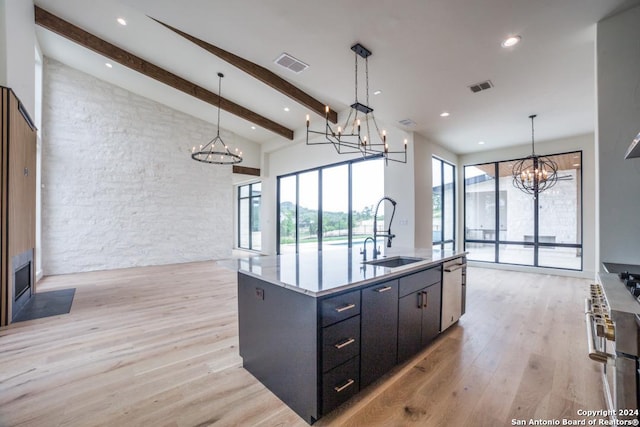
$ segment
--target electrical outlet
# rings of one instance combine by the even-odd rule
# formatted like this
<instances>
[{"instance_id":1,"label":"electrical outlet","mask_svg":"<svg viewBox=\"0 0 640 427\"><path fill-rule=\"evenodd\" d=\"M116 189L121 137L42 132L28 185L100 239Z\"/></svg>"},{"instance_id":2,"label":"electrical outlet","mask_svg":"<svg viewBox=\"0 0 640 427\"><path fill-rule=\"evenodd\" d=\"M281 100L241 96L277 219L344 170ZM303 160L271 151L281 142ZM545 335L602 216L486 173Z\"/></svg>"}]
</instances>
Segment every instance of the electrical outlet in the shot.
<instances>
[{"instance_id":1,"label":"electrical outlet","mask_svg":"<svg viewBox=\"0 0 640 427\"><path fill-rule=\"evenodd\" d=\"M258 299L263 300L264 300L264 289L260 288L256 288L255 290L255 294Z\"/></svg>"}]
</instances>

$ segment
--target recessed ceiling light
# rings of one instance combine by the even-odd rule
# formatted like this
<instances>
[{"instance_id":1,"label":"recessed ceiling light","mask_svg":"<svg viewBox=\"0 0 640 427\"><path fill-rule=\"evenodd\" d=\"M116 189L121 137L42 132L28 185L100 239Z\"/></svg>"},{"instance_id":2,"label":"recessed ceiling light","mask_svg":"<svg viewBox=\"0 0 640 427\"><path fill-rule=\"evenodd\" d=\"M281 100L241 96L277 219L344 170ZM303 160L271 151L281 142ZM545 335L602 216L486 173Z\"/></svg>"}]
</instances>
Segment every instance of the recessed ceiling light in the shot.
<instances>
[{"instance_id":1,"label":"recessed ceiling light","mask_svg":"<svg viewBox=\"0 0 640 427\"><path fill-rule=\"evenodd\" d=\"M382 91L380 90L376 90L372 93L375 95L378 95L382 93Z\"/></svg>"},{"instance_id":2,"label":"recessed ceiling light","mask_svg":"<svg viewBox=\"0 0 640 427\"><path fill-rule=\"evenodd\" d=\"M284 107L284 111L287 112L291 111L290 110L290 108L288 107Z\"/></svg>"},{"instance_id":3,"label":"recessed ceiling light","mask_svg":"<svg viewBox=\"0 0 640 427\"><path fill-rule=\"evenodd\" d=\"M113 68L113 65L112 64L107 62L106 64L105 62L105 66L108 68Z\"/></svg>"},{"instance_id":4,"label":"recessed ceiling light","mask_svg":"<svg viewBox=\"0 0 640 427\"><path fill-rule=\"evenodd\" d=\"M479 145L483 145L486 143L483 141L479 141L478 143Z\"/></svg>"},{"instance_id":5,"label":"recessed ceiling light","mask_svg":"<svg viewBox=\"0 0 640 427\"><path fill-rule=\"evenodd\" d=\"M446 112L442 112L440 115L440 117L446 117L450 116L450 113L445 111Z\"/></svg>"},{"instance_id":6,"label":"recessed ceiling light","mask_svg":"<svg viewBox=\"0 0 640 427\"><path fill-rule=\"evenodd\" d=\"M256 129L256 126L251 126L251 129L254 130Z\"/></svg>"},{"instance_id":7,"label":"recessed ceiling light","mask_svg":"<svg viewBox=\"0 0 640 427\"><path fill-rule=\"evenodd\" d=\"M514 46L520 42L521 41L521 37L517 35L513 36L511 36L502 41L501 46L504 48L506 48Z\"/></svg>"},{"instance_id":8,"label":"recessed ceiling light","mask_svg":"<svg viewBox=\"0 0 640 427\"><path fill-rule=\"evenodd\" d=\"M120 25L125 26L127 25L127 21L124 18L120 17L118 19L117 17L117 21Z\"/></svg>"}]
</instances>

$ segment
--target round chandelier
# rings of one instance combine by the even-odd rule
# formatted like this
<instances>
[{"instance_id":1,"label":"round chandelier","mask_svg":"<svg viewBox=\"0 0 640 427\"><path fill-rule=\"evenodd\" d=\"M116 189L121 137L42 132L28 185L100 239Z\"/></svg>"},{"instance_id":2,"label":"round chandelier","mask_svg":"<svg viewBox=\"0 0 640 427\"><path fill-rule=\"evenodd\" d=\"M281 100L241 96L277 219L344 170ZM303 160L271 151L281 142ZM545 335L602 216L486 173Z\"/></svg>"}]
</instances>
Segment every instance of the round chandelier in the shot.
<instances>
[{"instance_id":1,"label":"round chandelier","mask_svg":"<svg viewBox=\"0 0 640 427\"><path fill-rule=\"evenodd\" d=\"M225 76L221 73L218 73L219 80L218 103L217 130L217 135L205 145L200 145L198 149L194 146L192 149L191 158L197 161L213 164L236 164L242 162L242 152L236 148L235 152L231 152L220 136L220 125L221 87L221 79Z\"/></svg>"},{"instance_id":2,"label":"round chandelier","mask_svg":"<svg viewBox=\"0 0 640 427\"><path fill-rule=\"evenodd\" d=\"M534 119L537 115L531 115L532 138L532 154L526 158L516 161L513 167L512 173L513 177L513 185L522 191L529 194L535 195L554 186L558 179L557 173L558 167L556 162L545 156L539 156L535 154L534 143Z\"/></svg>"}]
</instances>

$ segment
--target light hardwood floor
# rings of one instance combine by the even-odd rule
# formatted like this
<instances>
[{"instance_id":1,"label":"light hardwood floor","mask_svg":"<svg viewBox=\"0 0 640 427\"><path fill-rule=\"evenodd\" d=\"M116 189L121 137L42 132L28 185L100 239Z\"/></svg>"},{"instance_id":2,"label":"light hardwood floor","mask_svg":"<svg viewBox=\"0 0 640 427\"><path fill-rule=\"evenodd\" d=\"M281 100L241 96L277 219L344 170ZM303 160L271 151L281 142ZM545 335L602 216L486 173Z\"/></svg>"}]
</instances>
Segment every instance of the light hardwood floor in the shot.
<instances>
[{"instance_id":1,"label":"light hardwood floor","mask_svg":"<svg viewBox=\"0 0 640 427\"><path fill-rule=\"evenodd\" d=\"M70 314L13 324L0 329L0 426L303 426L307 424L242 368L238 353L236 273L212 262L205 262L48 277L38 283L38 291L76 287L76 294ZM324 426L512 426L512 419L581 419L576 410L605 408L596 363L587 358L583 309L589 281L579 279L469 267L467 314L413 360L400 366L314 425Z\"/></svg>"}]
</instances>

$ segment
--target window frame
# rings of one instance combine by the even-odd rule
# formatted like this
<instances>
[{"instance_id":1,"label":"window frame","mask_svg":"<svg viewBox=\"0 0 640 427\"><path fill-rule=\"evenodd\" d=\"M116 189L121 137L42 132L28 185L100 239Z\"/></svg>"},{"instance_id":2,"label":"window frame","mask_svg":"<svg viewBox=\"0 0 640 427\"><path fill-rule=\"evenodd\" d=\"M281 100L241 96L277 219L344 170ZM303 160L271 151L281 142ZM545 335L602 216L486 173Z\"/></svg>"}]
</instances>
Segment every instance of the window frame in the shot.
<instances>
[{"instance_id":1,"label":"window frame","mask_svg":"<svg viewBox=\"0 0 640 427\"><path fill-rule=\"evenodd\" d=\"M300 245L298 230L299 216L299 194L300 190L299 179L300 175L306 173L314 171L318 171L318 214L319 222L317 230L318 238L317 236L318 251L322 251L323 245L323 211L323 205L322 201L323 191L323 170L344 165L348 165L348 212L347 225L348 229L347 244L348 249L353 247L353 188L353 171L352 167L354 164L366 161L383 161L383 155L378 155L361 158L348 160L293 172L277 176L276 191L276 254L279 255L282 253L281 242L280 210L281 202L281 180L290 177L295 176L296 184L296 192L295 215L296 220L295 241L295 253L299 253Z\"/></svg>"},{"instance_id":2,"label":"window frame","mask_svg":"<svg viewBox=\"0 0 640 427\"><path fill-rule=\"evenodd\" d=\"M457 228L456 211L457 213L456 192L457 183L456 166L454 164L436 156L432 156L432 167L434 160L440 162L440 181L442 190L441 193L441 217L440 221L441 237L440 241L436 242L432 241L432 248L439 244L441 252L445 249L445 245L452 244L455 250L456 244L456 232ZM452 239L444 239L445 229L446 209L445 198L444 166L445 164L452 167L453 184L452 195L453 199L452 203L453 209L452 217L453 223ZM433 208L432 210L432 230L433 228L434 221L433 214ZM434 187L433 184L433 169L432 172L432 192ZM432 237L433 235L433 229L432 231Z\"/></svg>"},{"instance_id":3,"label":"window frame","mask_svg":"<svg viewBox=\"0 0 640 427\"><path fill-rule=\"evenodd\" d=\"M258 199L261 207L261 202L262 190L260 190L260 195L253 195L253 186L257 184L263 185L261 181L260 181L250 183L237 186L237 248L245 250L256 250L253 241L253 233L252 226L254 222L254 210L253 203L255 199ZM242 246L241 236L242 234L242 211L241 204L243 200L248 200L248 222L249 226L248 235L249 247ZM242 188L248 188L248 196L242 197ZM261 223L259 222L259 230L261 230Z\"/></svg>"},{"instance_id":4,"label":"window frame","mask_svg":"<svg viewBox=\"0 0 640 427\"><path fill-rule=\"evenodd\" d=\"M534 225L533 230L533 242L508 240L501 240L499 231L500 213L498 207L500 203L500 182L499 168L501 163L508 163L517 161L523 158L463 165L463 193L464 197L463 204L464 248L466 252L468 243L483 244L494 244L494 261L468 259L473 262L503 264L572 271L584 271L584 253L583 249L584 237L584 195L583 172L583 150L574 150L564 152L548 154L544 157L550 157L576 154L580 155L580 167L576 175L579 179L579 212L580 230L578 243L548 243L539 241L540 232L539 217L539 193L532 195L534 201L533 208ZM467 239L467 184L466 167L476 167L482 165L494 165L494 175L495 219L495 231L493 239ZM580 269L563 267L540 265L539 260L539 248L574 248L580 250ZM521 245L527 247L532 247L534 251L532 264L524 264L512 262L500 262L500 245Z\"/></svg>"}]
</instances>

